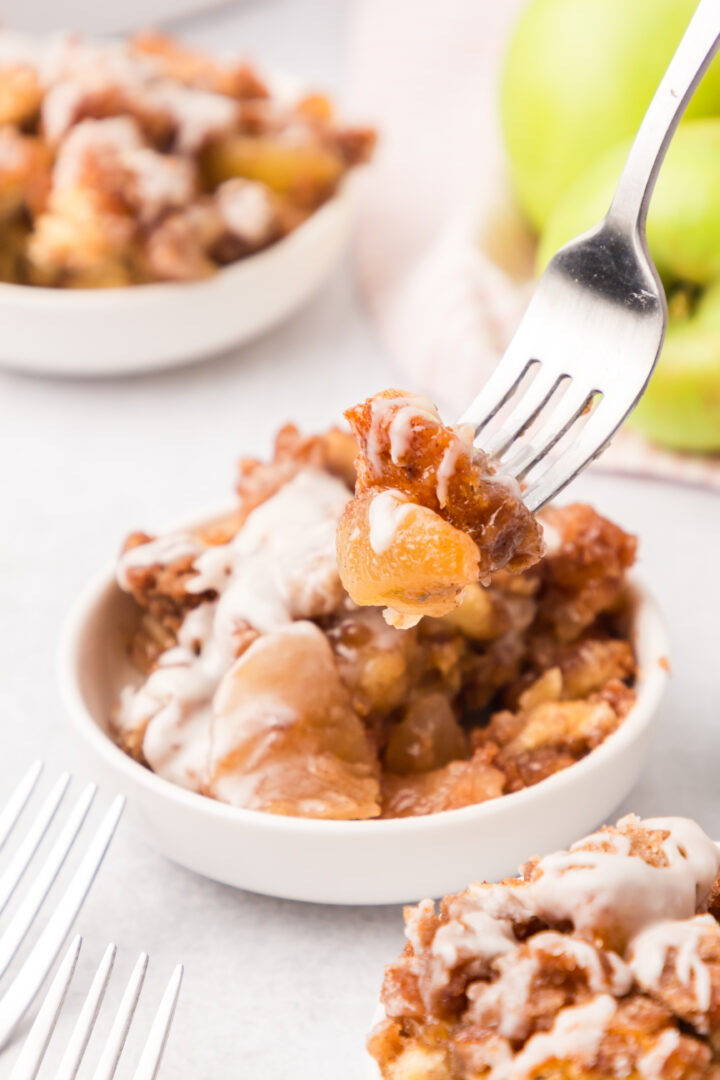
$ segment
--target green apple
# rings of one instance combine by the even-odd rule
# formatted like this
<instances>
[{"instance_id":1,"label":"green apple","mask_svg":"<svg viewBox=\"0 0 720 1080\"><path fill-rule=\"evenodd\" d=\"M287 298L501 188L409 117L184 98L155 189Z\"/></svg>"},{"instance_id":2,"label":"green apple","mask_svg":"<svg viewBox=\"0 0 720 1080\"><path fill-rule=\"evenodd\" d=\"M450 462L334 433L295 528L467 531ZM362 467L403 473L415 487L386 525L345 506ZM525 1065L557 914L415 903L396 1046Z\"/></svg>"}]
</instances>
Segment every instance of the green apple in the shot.
<instances>
[{"instance_id":1,"label":"green apple","mask_svg":"<svg viewBox=\"0 0 720 1080\"><path fill-rule=\"evenodd\" d=\"M520 205L533 226L540 231L562 195L606 149L633 135L697 4L697 0L530 0L515 28L506 58L501 87L501 117L510 163L511 180ZM688 117L720 114L720 60L715 60L688 109Z\"/></svg>"},{"instance_id":2,"label":"green apple","mask_svg":"<svg viewBox=\"0 0 720 1080\"><path fill-rule=\"evenodd\" d=\"M701 452L717 452L720 448L720 283L705 291L694 311L683 318L671 319L664 349L648 389L628 422L652 441L674 449Z\"/></svg>"},{"instance_id":3,"label":"green apple","mask_svg":"<svg viewBox=\"0 0 720 1080\"><path fill-rule=\"evenodd\" d=\"M654 260L667 287L678 281L704 285L720 280L720 117L689 122L678 129L662 167L651 203L648 219L648 241ZM540 238L537 258L538 270L542 269L562 244L600 221L608 209L629 148L629 141L613 148L591 166L567 192L550 218Z\"/></svg>"},{"instance_id":4,"label":"green apple","mask_svg":"<svg viewBox=\"0 0 720 1080\"><path fill-rule=\"evenodd\" d=\"M691 121L678 130L660 174L648 217L649 247L668 290L679 297L700 295L699 301L688 305L672 303L667 340L650 386L628 422L654 441L673 448L706 452L720 450L720 118ZM567 193L551 217L541 238L538 253L538 269L542 269L560 245L598 222L607 210L628 150L628 143L608 151Z\"/></svg>"}]
</instances>

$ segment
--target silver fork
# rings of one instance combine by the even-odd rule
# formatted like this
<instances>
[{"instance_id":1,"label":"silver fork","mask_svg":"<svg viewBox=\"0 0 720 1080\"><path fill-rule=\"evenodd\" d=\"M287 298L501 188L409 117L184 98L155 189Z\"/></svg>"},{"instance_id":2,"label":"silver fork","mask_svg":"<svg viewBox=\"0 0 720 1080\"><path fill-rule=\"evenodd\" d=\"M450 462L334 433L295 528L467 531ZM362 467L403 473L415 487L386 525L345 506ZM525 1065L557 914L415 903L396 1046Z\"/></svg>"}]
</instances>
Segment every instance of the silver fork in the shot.
<instances>
[{"instance_id":1,"label":"silver fork","mask_svg":"<svg viewBox=\"0 0 720 1080\"><path fill-rule=\"evenodd\" d=\"M646 237L647 210L659 170L683 112L720 43L720 0L701 0L646 113L629 154L608 214L599 225L561 248L540 279L526 313L500 363L460 422L474 425L477 445L499 457L502 473L524 483L523 500L533 512L549 501L604 449L645 390L662 347L667 323L667 304L660 278L649 254ZM550 453L563 440L555 455Z\"/></svg>"},{"instance_id":2,"label":"silver fork","mask_svg":"<svg viewBox=\"0 0 720 1080\"><path fill-rule=\"evenodd\" d=\"M46 1055L74 973L83 940L76 936L65 956L8 1080L36 1080ZM53 1080L75 1080L86 1053L110 978L117 950L114 945L109 945L94 977L60 1062L55 1071ZM136 1011L148 964L148 955L143 953L139 958L128 982L93 1074L95 1080L112 1080L116 1073ZM134 1080L155 1080L158 1072L174 1016L183 976L183 969L180 964L174 971L165 990L134 1074Z\"/></svg>"},{"instance_id":3,"label":"silver fork","mask_svg":"<svg viewBox=\"0 0 720 1080\"><path fill-rule=\"evenodd\" d=\"M99 870L123 812L125 801L123 797L117 797L104 815L38 938L19 970L5 990L0 987L0 1051L7 1042L36 997L58 956ZM96 794L97 786L89 783L74 803L48 853L0 936L0 981L2 980L41 910L58 875L75 845ZM0 875L0 915L4 911L30 868L37 850L51 825L58 816L71 779L69 773L63 773L46 796L13 855ZM35 762L0 813L0 852L16 828L38 783L43 767L42 762Z\"/></svg>"}]
</instances>

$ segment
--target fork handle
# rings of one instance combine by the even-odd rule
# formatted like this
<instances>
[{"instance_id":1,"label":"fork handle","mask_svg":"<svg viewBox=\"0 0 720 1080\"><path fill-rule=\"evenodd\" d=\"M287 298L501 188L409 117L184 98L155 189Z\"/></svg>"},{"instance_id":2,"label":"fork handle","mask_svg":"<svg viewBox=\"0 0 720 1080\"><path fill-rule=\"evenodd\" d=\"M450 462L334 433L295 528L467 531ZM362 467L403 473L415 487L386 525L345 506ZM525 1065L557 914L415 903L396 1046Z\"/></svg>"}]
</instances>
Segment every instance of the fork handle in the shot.
<instances>
[{"instance_id":1,"label":"fork handle","mask_svg":"<svg viewBox=\"0 0 720 1080\"><path fill-rule=\"evenodd\" d=\"M698 85L720 45L720 0L700 0L693 16L643 119L626 161L607 219L621 228L636 230L644 236L648 208L660 168L679 122Z\"/></svg>"}]
</instances>

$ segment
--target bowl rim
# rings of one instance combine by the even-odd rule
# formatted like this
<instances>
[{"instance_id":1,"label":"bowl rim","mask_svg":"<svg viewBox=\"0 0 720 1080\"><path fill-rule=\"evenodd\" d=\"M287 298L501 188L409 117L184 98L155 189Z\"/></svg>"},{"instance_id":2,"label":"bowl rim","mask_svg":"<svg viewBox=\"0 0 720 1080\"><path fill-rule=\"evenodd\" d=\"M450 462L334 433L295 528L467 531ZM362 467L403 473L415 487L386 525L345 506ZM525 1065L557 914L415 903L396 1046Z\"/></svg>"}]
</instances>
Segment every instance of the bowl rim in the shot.
<instances>
[{"instance_id":1,"label":"bowl rim","mask_svg":"<svg viewBox=\"0 0 720 1080\"><path fill-rule=\"evenodd\" d=\"M174 784L131 758L100 728L85 701L76 675L80 642L89 614L117 588L114 563L89 581L75 599L62 625L56 657L56 674L61 701L76 733L104 760L107 766L127 777L128 785L140 785L148 794L232 825L255 827L272 832L295 832L331 836L348 830L354 835L406 835L419 831L444 830L450 822L490 822L506 807L531 806L549 792L560 792L624 751L651 725L669 677L669 643L665 620L652 594L638 573L628 575L633 597L633 637L640 633L650 642L652 654L636 678L637 700L619 726L581 760L529 787L480 803L421 816L385 819L345 820L302 818L233 806ZM208 511L175 524L169 529L188 529L224 516L236 503L228 500Z\"/></svg>"},{"instance_id":2,"label":"bowl rim","mask_svg":"<svg viewBox=\"0 0 720 1080\"><path fill-rule=\"evenodd\" d=\"M0 281L0 309L14 306L23 310L58 309L83 312L89 309L120 308L138 303L148 305L178 298L180 293L207 291L234 278L239 288L242 279L285 255L306 242L307 238L324 227L328 219L349 209L349 201L354 182L354 166L342 178L335 192L304 221L289 233L260 251L221 267L208 277L189 281L160 281L108 287L73 289L49 286L38 286Z\"/></svg>"}]
</instances>

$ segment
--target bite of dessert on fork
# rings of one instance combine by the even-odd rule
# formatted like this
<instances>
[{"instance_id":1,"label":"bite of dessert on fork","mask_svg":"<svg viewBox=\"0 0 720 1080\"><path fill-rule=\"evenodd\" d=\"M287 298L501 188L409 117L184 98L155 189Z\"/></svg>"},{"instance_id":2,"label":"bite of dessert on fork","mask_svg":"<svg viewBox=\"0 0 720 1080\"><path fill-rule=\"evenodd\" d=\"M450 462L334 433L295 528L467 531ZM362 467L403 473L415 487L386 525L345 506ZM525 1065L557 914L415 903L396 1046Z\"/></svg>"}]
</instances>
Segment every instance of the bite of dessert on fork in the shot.
<instances>
[{"instance_id":1,"label":"bite of dessert on fork","mask_svg":"<svg viewBox=\"0 0 720 1080\"><path fill-rule=\"evenodd\" d=\"M496 462L473 445L474 431L471 425L444 426L435 405L426 398L397 390L386 390L345 412L360 448L355 463L356 474L355 497L347 506L338 527L338 556L342 583L353 601L360 605L385 606L387 622L402 629L416 624L423 615L442 616L460 605L466 587L480 581L488 584L492 573L501 570L520 572L538 561L543 553L542 528L523 504L519 484L501 473Z\"/></svg>"}]
</instances>

